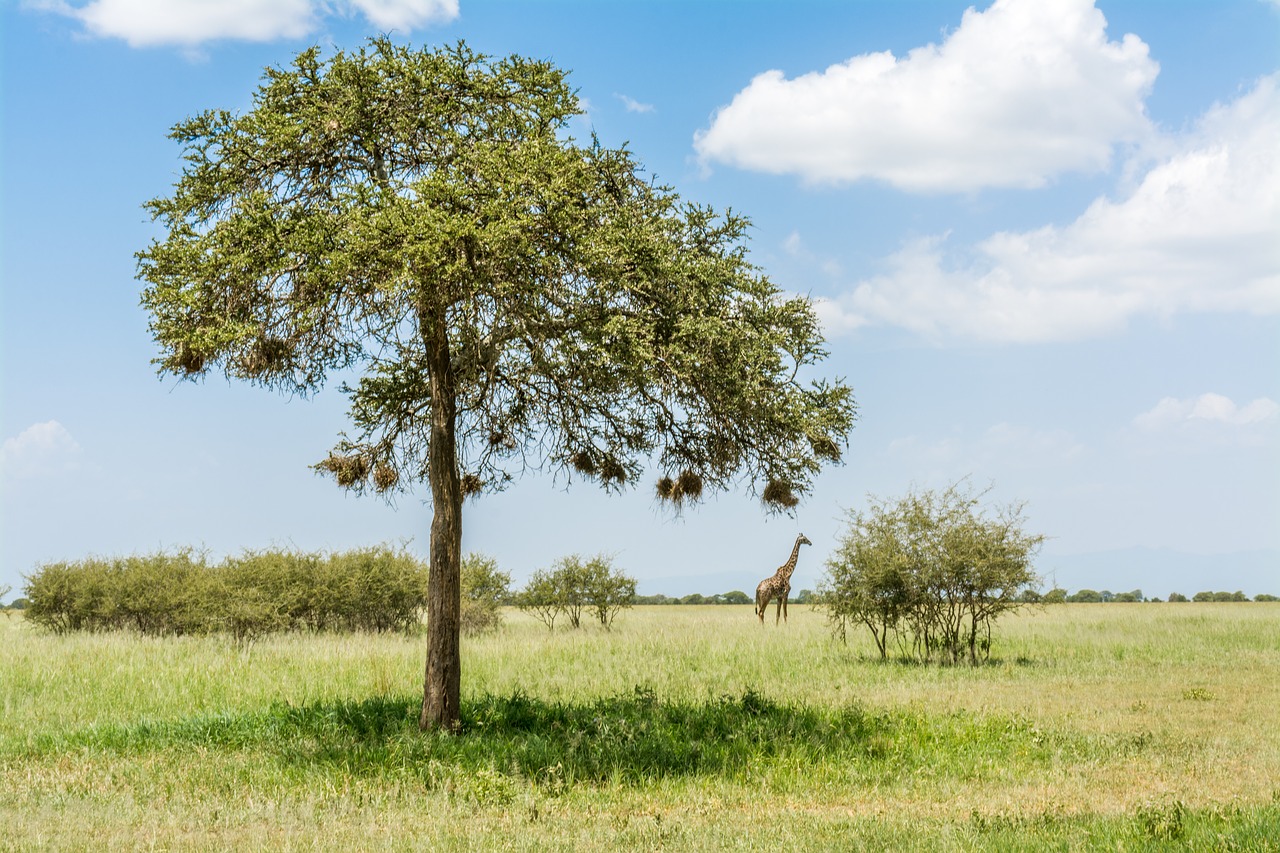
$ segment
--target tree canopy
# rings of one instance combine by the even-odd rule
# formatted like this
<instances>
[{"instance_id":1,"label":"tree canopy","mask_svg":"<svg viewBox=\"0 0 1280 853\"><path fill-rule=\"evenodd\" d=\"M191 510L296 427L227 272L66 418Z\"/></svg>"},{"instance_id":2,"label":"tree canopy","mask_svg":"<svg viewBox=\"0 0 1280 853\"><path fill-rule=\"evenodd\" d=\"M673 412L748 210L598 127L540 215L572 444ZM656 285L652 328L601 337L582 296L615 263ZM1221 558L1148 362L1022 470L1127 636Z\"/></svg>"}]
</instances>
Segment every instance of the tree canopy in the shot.
<instances>
[{"instance_id":1,"label":"tree canopy","mask_svg":"<svg viewBox=\"0 0 1280 853\"><path fill-rule=\"evenodd\" d=\"M288 68L268 68L246 114L209 110L177 124L170 135L184 147L186 164L172 194L146 203L164 233L137 255L161 372L195 379L213 371L292 394L313 394L335 373L347 377L352 427L316 467L346 488L391 493L426 484L433 501L428 666L423 726L457 722L457 621L462 499L502 488L528 469L566 471L616 491L639 481L648 465L658 467L657 494L679 507L713 491L744 485L775 511L794 507L824 463L839 461L856 414L849 386L809 376L826 354L815 313L806 298L785 296L746 256L747 218L681 200L674 190L647 177L629 151L574 140L568 122L582 110L564 72L545 60L483 57L463 44L419 51L381 38L354 52L303 50Z\"/></svg>"}]
</instances>

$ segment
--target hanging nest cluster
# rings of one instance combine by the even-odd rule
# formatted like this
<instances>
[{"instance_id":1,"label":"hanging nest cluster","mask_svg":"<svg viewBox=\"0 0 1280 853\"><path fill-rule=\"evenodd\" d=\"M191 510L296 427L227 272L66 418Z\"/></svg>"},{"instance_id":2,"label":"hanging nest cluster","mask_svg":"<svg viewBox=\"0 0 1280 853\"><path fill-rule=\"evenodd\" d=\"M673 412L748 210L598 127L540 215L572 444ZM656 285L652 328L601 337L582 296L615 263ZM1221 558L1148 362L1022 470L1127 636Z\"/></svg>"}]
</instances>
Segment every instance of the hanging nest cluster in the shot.
<instances>
[{"instance_id":1,"label":"hanging nest cluster","mask_svg":"<svg viewBox=\"0 0 1280 853\"><path fill-rule=\"evenodd\" d=\"M597 467L591 454L586 451L578 451L571 455L568 461L576 471L586 476L595 476L597 472Z\"/></svg>"},{"instance_id":2,"label":"hanging nest cluster","mask_svg":"<svg viewBox=\"0 0 1280 853\"><path fill-rule=\"evenodd\" d=\"M376 492L383 493L393 488L398 484L399 478L399 473L393 466L380 462L374 467L373 474L373 482Z\"/></svg>"},{"instance_id":3,"label":"hanging nest cluster","mask_svg":"<svg viewBox=\"0 0 1280 853\"><path fill-rule=\"evenodd\" d=\"M686 502L695 502L701 498L703 491L703 478L695 472L686 469L675 478L664 476L657 483L656 489L659 499L669 501L679 508Z\"/></svg>"},{"instance_id":4,"label":"hanging nest cluster","mask_svg":"<svg viewBox=\"0 0 1280 853\"><path fill-rule=\"evenodd\" d=\"M370 468L369 462L365 456L358 454L345 455L331 454L315 468L329 472L334 475L338 485L344 488L351 488L363 483L369 474Z\"/></svg>"},{"instance_id":5,"label":"hanging nest cluster","mask_svg":"<svg viewBox=\"0 0 1280 853\"><path fill-rule=\"evenodd\" d=\"M510 451L515 449L517 444L514 438L504 431L496 431L489 434L488 439L488 443L490 448Z\"/></svg>"},{"instance_id":6,"label":"hanging nest cluster","mask_svg":"<svg viewBox=\"0 0 1280 853\"><path fill-rule=\"evenodd\" d=\"M793 508L798 504L799 500L790 485L777 479L769 481L762 493L761 497L763 502L780 508L789 509Z\"/></svg>"},{"instance_id":7,"label":"hanging nest cluster","mask_svg":"<svg viewBox=\"0 0 1280 853\"><path fill-rule=\"evenodd\" d=\"M625 467L616 460L610 457L606 457L602 462L600 466L599 477L605 483L625 483L627 479L627 472Z\"/></svg>"},{"instance_id":8,"label":"hanging nest cluster","mask_svg":"<svg viewBox=\"0 0 1280 853\"><path fill-rule=\"evenodd\" d=\"M840 462L842 455L838 444L828 436L811 437L809 440L814 453L817 457L834 463Z\"/></svg>"},{"instance_id":9,"label":"hanging nest cluster","mask_svg":"<svg viewBox=\"0 0 1280 853\"><path fill-rule=\"evenodd\" d=\"M174 349L173 355L165 361L167 366L188 376L198 375L204 371L206 360L205 356L185 343L179 343Z\"/></svg>"},{"instance_id":10,"label":"hanging nest cluster","mask_svg":"<svg viewBox=\"0 0 1280 853\"><path fill-rule=\"evenodd\" d=\"M569 457L568 462L577 471L585 476L598 478L604 483L625 483L628 475L625 466L610 456L606 456L598 461L592 453L584 450L576 452Z\"/></svg>"},{"instance_id":11,"label":"hanging nest cluster","mask_svg":"<svg viewBox=\"0 0 1280 853\"><path fill-rule=\"evenodd\" d=\"M288 343L282 339L269 337L258 339L254 343L242 361L242 367L251 377L280 372L287 368L290 359L291 349Z\"/></svg>"},{"instance_id":12,"label":"hanging nest cluster","mask_svg":"<svg viewBox=\"0 0 1280 853\"><path fill-rule=\"evenodd\" d=\"M464 500L482 492L485 484L483 479L476 474L472 473L467 473L462 476L460 486Z\"/></svg>"}]
</instances>

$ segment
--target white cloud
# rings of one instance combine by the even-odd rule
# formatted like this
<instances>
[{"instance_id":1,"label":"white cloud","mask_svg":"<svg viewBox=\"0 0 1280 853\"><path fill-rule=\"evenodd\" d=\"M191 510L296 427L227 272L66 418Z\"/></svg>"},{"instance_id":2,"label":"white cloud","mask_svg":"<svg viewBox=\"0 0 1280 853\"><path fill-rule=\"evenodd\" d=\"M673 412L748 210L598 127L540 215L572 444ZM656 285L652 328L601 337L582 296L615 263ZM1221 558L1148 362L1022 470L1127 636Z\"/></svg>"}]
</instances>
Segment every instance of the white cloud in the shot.
<instances>
[{"instance_id":1,"label":"white cloud","mask_svg":"<svg viewBox=\"0 0 1280 853\"><path fill-rule=\"evenodd\" d=\"M388 30L408 31L427 25L447 22L457 17L459 13L458 0L350 0L350 4L357 9L375 26Z\"/></svg>"},{"instance_id":2,"label":"white cloud","mask_svg":"<svg viewBox=\"0 0 1280 853\"><path fill-rule=\"evenodd\" d=\"M16 436L6 439L0 447L0 470L7 478L22 479L71 471L77 467L82 453L80 445L56 419L30 426Z\"/></svg>"},{"instance_id":3,"label":"white cloud","mask_svg":"<svg viewBox=\"0 0 1280 853\"><path fill-rule=\"evenodd\" d=\"M624 94L615 93L615 97L622 101L626 110L635 113L652 113L656 107L652 104L640 102Z\"/></svg>"},{"instance_id":4,"label":"white cloud","mask_svg":"<svg viewBox=\"0 0 1280 853\"><path fill-rule=\"evenodd\" d=\"M1206 393L1197 397L1182 399L1165 397L1150 410L1139 415L1133 421L1134 425L1144 430L1159 431L1196 423L1218 424L1236 427L1247 427L1277 421L1280 417L1280 404L1266 397L1256 399L1241 407L1228 397L1214 393Z\"/></svg>"},{"instance_id":5,"label":"white cloud","mask_svg":"<svg viewBox=\"0 0 1280 853\"><path fill-rule=\"evenodd\" d=\"M957 337L1002 342L1071 340L1118 330L1136 315L1167 316L1182 312L1244 312L1262 315L1280 313L1280 99L1280 75L1272 75L1232 104L1214 107L1187 136L1162 141L1167 153L1146 172L1133 190L1123 199L1099 198L1069 226L995 234L969 250L948 251L946 235L917 239L886 260L886 272L865 280L819 307L831 334L873 323L895 325L934 339Z\"/></svg>"},{"instance_id":6,"label":"white cloud","mask_svg":"<svg viewBox=\"0 0 1280 853\"><path fill-rule=\"evenodd\" d=\"M316 30L321 18L332 13L347 14L358 12L377 28L407 30L427 24L451 20L459 14L457 0L341 0L332 3L321 0L94 0L80 4L58 0L28 0L26 7L53 12L81 21L89 36L124 39L132 48L171 45L190 47L212 40L227 39L264 42L282 38L300 38Z\"/></svg>"},{"instance_id":7,"label":"white cloud","mask_svg":"<svg viewBox=\"0 0 1280 853\"><path fill-rule=\"evenodd\" d=\"M714 115L710 127L695 135L694 145L704 163L716 161L751 170L797 175L812 183L844 183L870 177L912 191L966 191L984 187L1039 187L1061 172L1106 170L1116 142L1144 140L1152 132L1142 103L1159 71L1144 42L1130 34L1118 42L1106 39L1106 19L1090 0L997 0L984 12L968 9L959 27L940 44L916 48L900 59L887 52L857 56L827 69L788 79L777 69L762 73Z\"/></svg>"}]
</instances>

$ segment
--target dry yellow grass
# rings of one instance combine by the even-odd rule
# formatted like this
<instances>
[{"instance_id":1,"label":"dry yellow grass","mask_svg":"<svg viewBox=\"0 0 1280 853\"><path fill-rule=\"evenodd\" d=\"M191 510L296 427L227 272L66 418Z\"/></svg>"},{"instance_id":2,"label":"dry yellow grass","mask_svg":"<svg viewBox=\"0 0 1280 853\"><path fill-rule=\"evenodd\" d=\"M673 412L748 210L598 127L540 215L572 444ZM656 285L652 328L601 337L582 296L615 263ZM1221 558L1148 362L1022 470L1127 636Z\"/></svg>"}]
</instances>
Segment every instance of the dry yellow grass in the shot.
<instances>
[{"instance_id":1,"label":"dry yellow grass","mask_svg":"<svg viewBox=\"0 0 1280 853\"><path fill-rule=\"evenodd\" d=\"M1280 827L1280 604L1067 605L1028 611L1000 623L990 666L949 668L878 662L869 640L853 634L847 648L831 638L819 611L795 606L788 625L759 627L749 607L649 607L623 613L610 633L595 627L554 631L513 610L502 632L464 642L464 696L469 703L518 693L550 709L561 703L590 721L594 702L636 692L691 709L704 722L750 693L775 708L777 725L799 727L784 750L761 749L744 763L587 779L556 788L553 766L529 773L453 751L469 737L419 749L416 731L393 732L383 741L328 744L326 731L354 738L350 729L288 729L281 721L299 707L318 719L348 701L366 709L411 702L420 689L423 642L399 636L282 636L245 646L223 639L150 639L125 634L55 637L0 619L0 819L11 831L0 847L359 848L508 846L517 849L704 847L749 849L771 838L763 828L782 813L791 832L783 849L913 846L983 849L1019 839L1078 847L1157 844L1166 817L1185 841L1238 831L1246 848ZM824 740L823 727L852 707L868 725L864 739ZM491 748L533 749L547 732L510 730ZM621 713L598 731L611 738L636 720ZM634 755L665 746L641 740Z\"/></svg>"}]
</instances>

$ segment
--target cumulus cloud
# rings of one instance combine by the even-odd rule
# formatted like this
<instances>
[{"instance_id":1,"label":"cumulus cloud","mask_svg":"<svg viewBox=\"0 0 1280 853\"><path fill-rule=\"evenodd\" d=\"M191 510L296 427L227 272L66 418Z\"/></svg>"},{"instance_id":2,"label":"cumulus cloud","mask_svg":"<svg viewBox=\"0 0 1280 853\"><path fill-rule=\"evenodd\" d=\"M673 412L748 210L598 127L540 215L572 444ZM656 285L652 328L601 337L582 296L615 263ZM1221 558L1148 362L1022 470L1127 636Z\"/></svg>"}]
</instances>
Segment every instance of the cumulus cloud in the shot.
<instances>
[{"instance_id":1,"label":"cumulus cloud","mask_svg":"<svg viewBox=\"0 0 1280 853\"><path fill-rule=\"evenodd\" d=\"M779 70L764 71L715 114L709 127L695 135L694 146L704 163L715 161L751 170L796 175L811 183L845 183L868 178L913 191L967 191L985 187L1040 187L1058 173L1105 171L1117 142L1144 140L1152 132L1143 103L1158 73L1158 64L1149 57L1147 45L1134 35L1108 41L1105 18L1090 0L996 0L987 11L967 10L958 28L940 44L918 47L900 59L888 52L860 55L824 70L789 79Z\"/></svg>"},{"instance_id":2,"label":"cumulus cloud","mask_svg":"<svg viewBox=\"0 0 1280 853\"><path fill-rule=\"evenodd\" d=\"M1264 396L1242 406L1225 396L1214 393L1206 393L1197 397L1182 399L1165 397L1150 410L1139 415L1134 420L1134 425L1142 429L1152 431L1163 430L1196 423L1218 424L1237 427L1246 427L1280 420L1280 404Z\"/></svg>"},{"instance_id":3,"label":"cumulus cloud","mask_svg":"<svg viewBox=\"0 0 1280 853\"><path fill-rule=\"evenodd\" d=\"M82 451L80 446L65 427L55 420L31 425L16 436L6 439L0 447L0 471L8 478L18 479L55 474L73 470L78 466Z\"/></svg>"},{"instance_id":4,"label":"cumulus cloud","mask_svg":"<svg viewBox=\"0 0 1280 853\"><path fill-rule=\"evenodd\" d=\"M122 39L133 47L176 45L190 48L208 41L227 39L263 42L283 38L300 38L314 31L325 15L359 13L378 29L410 30L424 25L451 20L458 15L458 0L341 0L332 3L321 0L91 0L85 4L61 0L29 0L27 7L68 16L80 22L90 36Z\"/></svg>"},{"instance_id":5,"label":"cumulus cloud","mask_svg":"<svg viewBox=\"0 0 1280 853\"><path fill-rule=\"evenodd\" d=\"M1280 150L1280 75L1271 75L1231 104L1215 106L1186 136L1164 140L1165 155L1149 167L1125 198L1098 198L1075 221L1065 226L995 234L970 249L949 247L947 235L915 239L886 260L885 271L819 304L818 309L832 335L873 323L899 326L933 339L956 337L1001 342L1028 342L1078 339L1121 329L1136 315L1164 317L1183 312L1242 312L1264 315L1280 313Z\"/></svg>"},{"instance_id":6,"label":"cumulus cloud","mask_svg":"<svg viewBox=\"0 0 1280 853\"><path fill-rule=\"evenodd\" d=\"M388 30L410 30L431 24L447 22L457 17L459 13L458 0L350 0L350 4L367 18L375 26Z\"/></svg>"}]
</instances>

